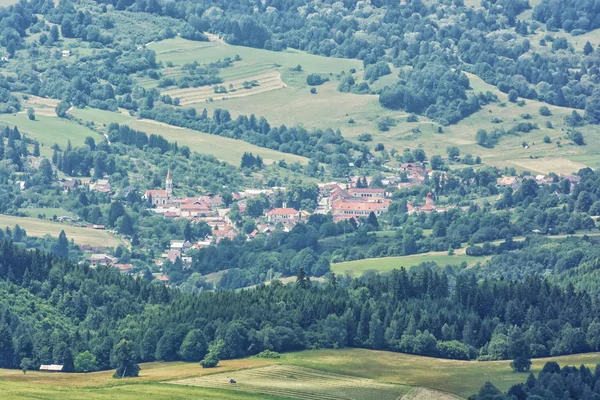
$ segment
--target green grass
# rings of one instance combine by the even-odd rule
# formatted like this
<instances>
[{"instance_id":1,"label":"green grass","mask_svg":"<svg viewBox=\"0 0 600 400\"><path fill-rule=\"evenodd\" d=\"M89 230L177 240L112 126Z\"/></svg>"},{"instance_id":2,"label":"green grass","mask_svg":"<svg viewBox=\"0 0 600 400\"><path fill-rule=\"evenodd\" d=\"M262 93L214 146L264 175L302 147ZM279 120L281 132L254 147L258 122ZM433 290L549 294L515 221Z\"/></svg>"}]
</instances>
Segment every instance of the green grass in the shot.
<instances>
[{"instance_id":1,"label":"green grass","mask_svg":"<svg viewBox=\"0 0 600 400\"><path fill-rule=\"evenodd\" d=\"M19 208L19 212L27 214L28 217L37 218L38 215L42 214L46 215L46 218L50 218L55 215L58 217L62 216L66 216L73 217L74 215L70 212L64 209L60 208Z\"/></svg>"},{"instance_id":2,"label":"green grass","mask_svg":"<svg viewBox=\"0 0 600 400\"><path fill-rule=\"evenodd\" d=\"M380 273L386 273L402 267L409 268L424 262L434 262L440 266L451 265L457 265L466 262L470 265L485 261L487 257L475 257L462 254L449 255L444 252L419 254L407 256L395 257L374 258L352 261L337 263L331 265L332 271L338 274L342 274L349 272L353 275L360 275L369 270L375 270Z\"/></svg>"},{"instance_id":3,"label":"green grass","mask_svg":"<svg viewBox=\"0 0 600 400\"><path fill-rule=\"evenodd\" d=\"M492 91L506 105L492 104L455 125L443 128L443 134L437 133L438 124L423 117L416 123L405 122L406 112L383 109L376 95L356 95L337 91L336 73L357 68L357 82L361 81L362 65L351 60L337 60L296 51L276 52L228 45L216 42L200 43L183 40L178 38L154 43L150 47L157 52L157 58L162 62L170 61L177 65L193 61L208 62L239 54L243 60L220 72L227 86L229 80L250 78L271 71L279 71L285 87L278 86L257 88L255 94L238 97L242 91L223 95L214 95L213 102L199 101L207 98L206 89L198 88L198 93L185 91L185 100L199 110L221 108L228 108L234 118L239 114L264 116L274 125L284 124L288 126L300 124L310 128L340 128L346 138L353 140L366 131L374 136L371 145L382 143L389 149L395 148L399 151L421 147L430 155L445 154L447 146L458 146L462 153L481 157L485 164L500 167L508 166L537 173L572 173L585 166L600 168L600 132L592 126L580 128L588 145L575 146L566 137L564 119L573 109L547 105L554 115L548 117L540 116L538 110L544 103L530 100L522 107L507 101L507 96L475 75L469 74L473 92ZM474 138L478 129L485 129L489 132L497 126L507 130L523 120L520 114L530 114L540 129L514 136L505 136L493 150L476 145ZM330 77L331 81L317 88L318 94L310 94L306 81L307 73L321 73ZM376 126L379 118L392 117L399 122L387 132L379 132ZM395 83L398 70L394 69L392 74L381 78L372 87L379 88ZM583 45L587 39L598 35L592 32L576 38L576 46ZM289 68L301 64L303 72L292 72ZM542 142L546 134L552 139L551 145ZM554 129L545 128L546 121L553 122ZM490 121L495 117L503 120L498 125ZM524 141L528 143L528 148L521 146ZM415 127L420 132L412 132Z\"/></svg>"},{"instance_id":4,"label":"green grass","mask_svg":"<svg viewBox=\"0 0 600 400\"><path fill-rule=\"evenodd\" d=\"M346 398L377 399L385 400L390 393L405 393L409 387L422 387L438 390L432 396L419 398L443 400L455 398L446 393L466 398L477 391L488 380L502 390L526 380L528 374L512 373L509 361L484 362L447 360L396 353L361 349L344 349L340 350L315 350L283 354L280 359L268 360L254 358L222 361L216 369L203 369L196 363L150 363L141 365L142 369L138 378L116 380L111 378L112 371L87 374L47 373L31 371L24 375L19 370L0 370L0 387L7 398L18 400L35 398L40 400L111 399L136 400L149 399L230 399L234 400L300 398L311 395L315 398L342 396ZM584 364L592 368L600 362L600 352L533 360L532 372L537 374L546 362L551 360L563 365L577 366ZM241 387L233 388L221 383L223 378L232 377L241 383ZM361 392L361 388L373 388L379 391Z\"/></svg>"},{"instance_id":5,"label":"green grass","mask_svg":"<svg viewBox=\"0 0 600 400\"><path fill-rule=\"evenodd\" d=\"M239 165L243 152L251 152L256 155L261 155L266 162L284 159L289 163L298 162L305 164L309 162L307 158L256 146L240 140L232 139L185 128L181 128L170 125L149 120L139 120L126 114L95 109L86 108L73 110L72 115L86 122L91 121L103 128L113 122L124 123L135 129L151 134L153 133L161 135L170 141L175 141L180 145L187 145L191 150L199 153L212 155L220 160L228 162L234 165Z\"/></svg>"},{"instance_id":6,"label":"green grass","mask_svg":"<svg viewBox=\"0 0 600 400\"><path fill-rule=\"evenodd\" d=\"M378 381L411 386L426 387L461 396L465 398L473 394L488 380L502 390L507 390L510 386L526 381L527 374L513 373L510 367L510 361L502 361L486 362L449 360L396 353L358 349L347 349L343 350L319 350L285 354L280 362L335 373L353 375ZM551 358L563 365L586 365L593 368L600 360L600 353L585 354ZM533 359L532 372L537 374L549 359Z\"/></svg>"},{"instance_id":7,"label":"green grass","mask_svg":"<svg viewBox=\"0 0 600 400\"><path fill-rule=\"evenodd\" d=\"M226 73L236 74L236 70L243 67L248 68L254 68L253 74L261 70L260 66L270 67L279 65L285 70L301 64L303 71L323 73L336 73L353 68L362 68L362 62L358 60L330 58L310 54L296 50L277 52L240 46L233 46L218 42L197 42L178 38L152 43L148 47L156 52L158 61L165 62L169 61L176 65L181 65L197 61L201 63L208 63L229 57L233 58L237 54L241 56L241 61L235 63L233 68L221 75L226 79L230 77Z\"/></svg>"},{"instance_id":8,"label":"green grass","mask_svg":"<svg viewBox=\"0 0 600 400\"><path fill-rule=\"evenodd\" d=\"M115 247L125 242L123 240L114 235L102 230L95 230L76 226L66 223L62 223L25 217L20 217L4 215L0 215L0 227L8 227L12 228L17 224L22 228L26 230L28 236L41 237L47 235L57 237L63 229L69 240L73 239L76 244L87 244L97 246L104 246ZM43 212L50 218L52 215L47 212Z\"/></svg>"},{"instance_id":9,"label":"green grass","mask_svg":"<svg viewBox=\"0 0 600 400\"><path fill-rule=\"evenodd\" d=\"M401 385L379 383L372 379L358 378L354 376L327 372L291 365L273 365L236 372L233 376L236 381L235 386L229 383L230 372L171 382L175 384L211 388L228 389L234 392L252 393L280 396L301 400L312 400L316 399L333 400L395 400L409 391L409 387Z\"/></svg>"},{"instance_id":10,"label":"green grass","mask_svg":"<svg viewBox=\"0 0 600 400\"><path fill-rule=\"evenodd\" d=\"M55 116L47 116L37 115L36 120L32 121L28 119L26 113L20 113L15 115L7 114L0 114L0 124L12 126L18 126L19 131L25 134L31 138L37 139L40 143L40 151L43 156L50 156L52 153L51 146L56 143L64 148L70 139L73 146L82 145L87 136L93 137L97 140L103 139L95 132L74 122L67 119L62 119Z\"/></svg>"}]
</instances>

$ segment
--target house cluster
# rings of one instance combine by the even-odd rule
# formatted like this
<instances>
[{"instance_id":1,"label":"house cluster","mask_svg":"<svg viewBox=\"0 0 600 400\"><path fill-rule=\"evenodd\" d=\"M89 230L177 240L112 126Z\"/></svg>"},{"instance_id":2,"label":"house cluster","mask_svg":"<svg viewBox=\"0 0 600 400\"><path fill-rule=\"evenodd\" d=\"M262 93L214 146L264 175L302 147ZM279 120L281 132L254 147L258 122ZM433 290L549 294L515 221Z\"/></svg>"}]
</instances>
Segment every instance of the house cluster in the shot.
<instances>
[{"instance_id":1,"label":"house cluster","mask_svg":"<svg viewBox=\"0 0 600 400\"><path fill-rule=\"evenodd\" d=\"M510 187L514 190L518 190L521 186L524 180L531 179L535 180L538 185L543 185L555 183L555 176L549 175L538 175L534 176L526 176L522 178L517 176L505 176L499 179L498 180L498 186L505 188ZM570 183L571 189L580 182L581 178L576 175L561 175L557 178L560 180L566 180Z\"/></svg>"},{"instance_id":2,"label":"house cluster","mask_svg":"<svg viewBox=\"0 0 600 400\"><path fill-rule=\"evenodd\" d=\"M360 188L356 187L356 181L352 180L344 189L337 183L321 185L321 194L326 201L321 203L326 206L319 211L325 213L332 212L334 222L352 219L358 220L362 218L368 218L372 212L376 217L388 211L391 200L387 198L385 189L377 188Z\"/></svg>"},{"instance_id":3,"label":"house cluster","mask_svg":"<svg viewBox=\"0 0 600 400\"><path fill-rule=\"evenodd\" d=\"M74 178L64 179L59 182L62 188L66 192L68 192L82 188L87 188L92 191L95 191L100 193L104 193L113 194L112 189L110 183L108 179L99 179L94 182L89 182Z\"/></svg>"}]
</instances>

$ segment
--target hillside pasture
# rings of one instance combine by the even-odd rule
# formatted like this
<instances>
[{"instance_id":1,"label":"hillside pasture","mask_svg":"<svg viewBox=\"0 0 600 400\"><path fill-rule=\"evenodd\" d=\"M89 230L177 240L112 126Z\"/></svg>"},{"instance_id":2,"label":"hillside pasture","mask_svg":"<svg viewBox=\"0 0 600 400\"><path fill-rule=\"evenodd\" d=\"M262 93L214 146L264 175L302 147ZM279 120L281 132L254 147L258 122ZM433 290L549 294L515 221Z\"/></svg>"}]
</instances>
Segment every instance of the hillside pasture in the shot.
<instances>
[{"instance_id":1,"label":"hillside pasture","mask_svg":"<svg viewBox=\"0 0 600 400\"><path fill-rule=\"evenodd\" d=\"M41 237L49 235L57 238L61 231L64 230L69 240L73 240L77 244L86 244L94 246L104 246L115 247L126 242L116 236L104 230L97 230L74 226L69 224L25 217L20 217L4 215L0 215L0 228L8 227L12 229L17 223L21 228L25 229L28 236Z\"/></svg>"},{"instance_id":2,"label":"hillside pasture","mask_svg":"<svg viewBox=\"0 0 600 400\"><path fill-rule=\"evenodd\" d=\"M404 256L394 257L372 258L331 264L331 271L337 274L344 274L347 272L354 276L359 276L368 271L376 271L379 273L388 273L395 269L399 269L403 267L407 269L425 262L435 262L438 266L454 265L458 265L465 261L469 265L474 265L478 262L484 263L488 257L479 257L467 256L463 250L457 250L458 254L448 255L447 252L434 252Z\"/></svg>"},{"instance_id":3,"label":"hillside pasture","mask_svg":"<svg viewBox=\"0 0 600 400\"><path fill-rule=\"evenodd\" d=\"M213 135L203 132L179 127L151 120L139 120L130 116L125 112L112 112L89 108L84 109L75 109L71 111L72 115L86 122L90 121L94 123L98 129L106 131L107 126L112 122L129 125L130 127L148 134L158 134L170 141L177 142L179 146L186 145L193 151L203 154L213 155L218 159L238 166L244 152L250 152L263 158L266 165L282 159L289 163L298 162L302 164L308 164L307 158L261 147L239 140Z\"/></svg>"},{"instance_id":4,"label":"hillside pasture","mask_svg":"<svg viewBox=\"0 0 600 400\"><path fill-rule=\"evenodd\" d=\"M216 94L211 87L188 89L170 89L165 92L174 97L180 97L183 105L192 106L198 110L222 108L229 110L233 117L253 114L266 117L272 125L302 125L307 128L340 129L347 139L356 140L361 133L370 133L373 137L373 144L382 143L389 150L394 148L399 151L421 147L430 155L445 155L447 146L458 146L462 154L470 154L481 157L484 164L501 167L507 166L536 173L572 173L586 166L600 169L600 132L590 126L580 128L586 142L586 146L576 146L568 137L564 119L573 109L548 105L528 99L523 106L508 102L506 95L477 76L468 73L473 93L490 91L498 96L500 102L491 104L455 125L442 127L424 117L419 117L419 122L406 123L407 114L400 110L387 110L380 105L377 95L342 93L337 90L341 73L347 73L352 68L356 69L355 81L362 82L363 66L355 60L334 59L295 51L278 52L228 45L221 42L193 42L178 38L153 43L148 46L157 52L157 58L164 63L170 61L176 66L166 70L179 70L178 66L195 61L205 63L239 54L242 60L220 71L226 88L233 83L235 92ZM503 136L494 148L485 148L475 143L475 134L481 128L490 133L495 127L507 131L522 122L530 122L539 128L529 132ZM246 91L237 89L238 84L253 77L273 77L278 72L282 82L265 84ZM311 94L305 79L309 73L318 73L331 80L316 87L316 94ZM395 83L398 69L394 68L392 74L382 77L371 86L376 89ZM384 117L391 117L398 123L385 132L378 131L377 122ZM539 107L546 105L553 115L546 117L539 115ZM593 36L594 32L577 37L577 44ZM292 71L296 65L301 65L303 71ZM552 143L543 143L546 135L550 137ZM546 126L547 122L552 124L551 128Z\"/></svg>"},{"instance_id":5,"label":"hillside pasture","mask_svg":"<svg viewBox=\"0 0 600 400\"><path fill-rule=\"evenodd\" d=\"M48 157L52 155L52 151L51 146L56 143L62 148L66 147L69 140L73 146L78 146L83 144L86 137L91 135L97 142L103 138L100 135L90 129L80 125L73 121L55 116L36 115L36 120L30 121L25 113L17 114L0 114L0 125L17 126L21 133L25 133L28 137L36 139L40 142L40 149L41 155Z\"/></svg>"},{"instance_id":6,"label":"hillside pasture","mask_svg":"<svg viewBox=\"0 0 600 400\"><path fill-rule=\"evenodd\" d=\"M286 365L273 365L241 371L234 373L224 373L170 382L174 384L211 388L226 389L237 392L242 392L281 396L288 398L302 400L314 400L318 399L329 400L395 400L404 394L408 392L409 388L399 385L379 383L371 379L359 378L347 375L334 374L296 366ZM235 378L236 384L229 384L229 376Z\"/></svg>"}]
</instances>

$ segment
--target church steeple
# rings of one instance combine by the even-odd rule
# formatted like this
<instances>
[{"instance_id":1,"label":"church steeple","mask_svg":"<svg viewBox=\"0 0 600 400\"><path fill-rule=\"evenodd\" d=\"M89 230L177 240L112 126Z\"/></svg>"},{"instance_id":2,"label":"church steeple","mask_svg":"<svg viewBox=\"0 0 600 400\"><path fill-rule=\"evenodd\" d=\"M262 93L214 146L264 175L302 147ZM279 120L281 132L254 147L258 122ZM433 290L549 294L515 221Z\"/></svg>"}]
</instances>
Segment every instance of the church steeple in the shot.
<instances>
[{"instance_id":1,"label":"church steeple","mask_svg":"<svg viewBox=\"0 0 600 400\"><path fill-rule=\"evenodd\" d=\"M173 185L171 172L169 168L166 179L166 193L168 197L172 196L172 185Z\"/></svg>"}]
</instances>

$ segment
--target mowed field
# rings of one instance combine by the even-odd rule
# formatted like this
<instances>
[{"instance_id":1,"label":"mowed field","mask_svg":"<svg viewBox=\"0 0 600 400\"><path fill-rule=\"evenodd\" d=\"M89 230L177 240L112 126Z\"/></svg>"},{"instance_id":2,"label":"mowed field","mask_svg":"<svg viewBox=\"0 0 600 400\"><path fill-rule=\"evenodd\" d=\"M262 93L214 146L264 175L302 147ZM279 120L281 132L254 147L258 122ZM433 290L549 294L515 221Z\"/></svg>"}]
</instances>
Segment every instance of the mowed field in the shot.
<instances>
[{"instance_id":1,"label":"mowed field","mask_svg":"<svg viewBox=\"0 0 600 400\"><path fill-rule=\"evenodd\" d=\"M511 385L525 381L528 375L512 372L509 361L485 362L447 360L388 352L359 349L338 350L315 350L284 354L279 359L271 360L253 358L222 361L216 369L203 369L196 363L153 363L141 364L140 377L120 380L111 379L112 371L83 374L29 372L25 375L19 370L0 370L0 387L7 398L18 400L35 398L40 400L111 399L135 400L150 399L229 399L234 400L257 399L323 399L327 400L356 399L448 400L467 397L476 392L487 380L506 391ZM552 360L564 365L586 365L593 368L600 360L600 352L579 355L533 360L532 372L538 373L546 362ZM237 384L229 384L229 378L234 378Z\"/></svg>"},{"instance_id":2,"label":"mowed field","mask_svg":"<svg viewBox=\"0 0 600 400\"><path fill-rule=\"evenodd\" d=\"M349 375L334 374L297 366L287 365L272 365L238 372L234 373L236 384L230 384L228 376L232 373L224 373L170 382L176 384L209 388L229 389L236 392L255 393L279 396L302 400L395 400L408 392L410 388L401 385L380 383L372 379L354 377Z\"/></svg>"},{"instance_id":3,"label":"mowed field","mask_svg":"<svg viewBox=\"0 0 600 400\"><path fill-rule=\"evenodd\" d=\"M182 128L150 120L139 120L124 113L112 112L89 108L83 109L72 109L71 114L85 122L90 121L95 123L99 129L105 129L110 123L115 122L128 125L133 128L149 134L158 134L170 141L175 141L180 145L186 145L193 151L203 154L213 155L218 159L238 166L244 152L250 152L256 155L261 155L266 163L283 160L289 163L298 162L302 164L308 164L307 158L256 146L243 141L210 134L190 129Z\"/></svg>"},{"instance_id":4,"label":"mowed field","mask_svg":"<svg viewBox=\"0 0 600 400\"><path fill-rule=\"evenodd\" d=\"M479 262L484 263L488 257L480 257L468 256L464 253L464 249L459 249L455 255L448 255L447 252L434 252L404 256L394 257L372 258L331 264L331 271L337 274L344 274L347 272L355 276L361 275L367 271L376 271L379 273L386 273L390 272L394 269L407 268L418 265L425 262L434 262L440 266L453 265L458 265L465 261L469 265L474 265Z\"/></svg>"},{"instance_id":5,"label":"mowed field","mask_svg":"<svg viewBox=\"0 0 600 400\"><path fill-rule=\"evenodd\" d=\"M372 146L382 142L388 150L394 148L400 150L421 147L430 155L445 155L447 146L458 146L462 153L481 157L485 164L501 167L507 166L536 173L572 173L585 166L600 168L600 132L592 126L580 128L586 140L586 146L575 146L567 137L564 119L573 109L547 105L553 114L545 118L538 113L543 103L526 99L524 107L508 102L506 95L474 75L468 74L473 92L492 92L498 95L500 102L491 104L455 125L443 128L443 133L438 133L439 124L422 117L416 123L407 123L405 112L384 109L379 103L377 95L359 95L338 92L338 75L353 68L357 71L354 75L357 82L362 81L363 65L355 60L335 59L312 55L297 51L278 52L227 45L221 42L193 42L178 38L152 43L149 47L156 51L158 60L173 63L175 67L167 70L177 70L178 66L195 61L205 63L239 54L243 60L221 71L225 88L232 84L236 91L224 94L215 94L211 87L180 89L173 88L165 91L173 97L181 96L182 103L199 109L227 108L233 116L253 114L266 117L271 124L302 125L308 128L339 128L347 139L356 140L361 133L372 133L373 139ZM504 136L493 150L475 144L475 134L480 128L491 132L495 127L507 130L521 122L532 122L540 128L527 133ZM311 94L305 78L310 73L319 73L331 80L317 88L317 94ZM268 78L270 83L249 89L239 89L240 81ZM387 132L377 130L377 122L384 117L394 118L398 124ZM372 85L375 89L395 83L398 68ZM594 36L593 32L585 37L577 37L576 44L583 44L588 36ZM302 65L302 72L290 71L296 65ZM552 143L545 144L542 139L548 134ZM548 120L553 124L552 128L545 127ZM492 123L493 118L500 119L500 123ZM523 118L528 113L531 119Z\"/></svg>"},{"instance_id":6,"label":"mowed field","mask_svg":"<svg viewBox=\"0 0 600 400\"><path fill-rule=\"evenodd\" d=\"M26 217L20 217L4 215L0 215L0 227L4 228L8 227L12 229L17 223L21 228L25 229L28 236L41 237L48 235L57 237L63 229L69 240L73 239L76 244L86 244L96 246L104 246L115 247L121 244L125 244L123 240L107 231L90 229L52 221ZM53 216L46 213L47 217Z\"/></svg>"}]
</instances>

